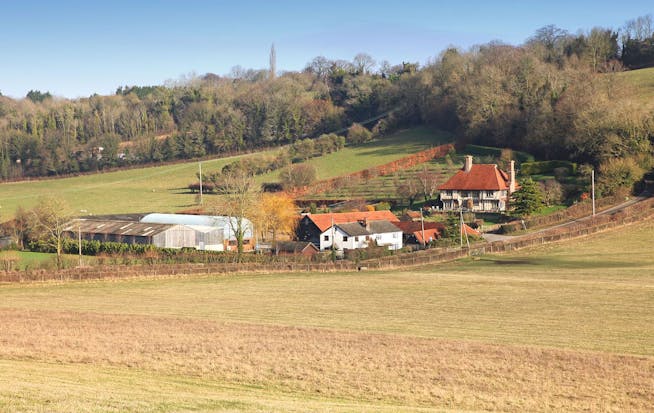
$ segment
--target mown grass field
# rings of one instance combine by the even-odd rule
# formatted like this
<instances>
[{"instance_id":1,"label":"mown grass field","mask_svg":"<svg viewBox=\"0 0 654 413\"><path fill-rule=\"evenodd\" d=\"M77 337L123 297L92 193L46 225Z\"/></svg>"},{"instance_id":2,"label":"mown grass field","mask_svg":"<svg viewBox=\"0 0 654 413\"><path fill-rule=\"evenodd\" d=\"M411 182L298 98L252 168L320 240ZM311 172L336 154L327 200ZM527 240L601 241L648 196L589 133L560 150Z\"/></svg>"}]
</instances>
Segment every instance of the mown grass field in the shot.
<instances>
[{"instance_id":1,"label":"mown grass field","mask_svg":"<svg viewBox=\"0 0 654 413\"><path fill-rule=\"evenodd\" d=\"M199 168L198 161L178 164L120 171L60 179L6 183L0 184L0 222L10 219L18 207L30 208L34 206L41 195L51 194L65 199L74 214L95 214L155 212L175 212L196 206L196 196L188 191L187 185L197 180L196 175ZM370 143L346 148L336 153L310 160L309 163L315 165L319 173L319 179L329 178L386 163L438 144L452 137L440 132L435 132L425 128L418 128L401 132ZM205 173L219 170L236 157L202 161L202 166ZM257 177L262 182L276 181L279 171Z\"/></svg>"},{"instance_id":2,"label":"mown grass field","mask_svg":"<svg viewBox=\"0 0 654 413\"><path fill-rule=\"evenodd\" d=\"M648 411L654 403L654 267L650 241L654 219L643 224L587 238L502 256L488 256L418 269L361 273L246 275L15 285L0 285L0 411L432 411L488 410L511 411Z\"/></svg>"}]
</instances>

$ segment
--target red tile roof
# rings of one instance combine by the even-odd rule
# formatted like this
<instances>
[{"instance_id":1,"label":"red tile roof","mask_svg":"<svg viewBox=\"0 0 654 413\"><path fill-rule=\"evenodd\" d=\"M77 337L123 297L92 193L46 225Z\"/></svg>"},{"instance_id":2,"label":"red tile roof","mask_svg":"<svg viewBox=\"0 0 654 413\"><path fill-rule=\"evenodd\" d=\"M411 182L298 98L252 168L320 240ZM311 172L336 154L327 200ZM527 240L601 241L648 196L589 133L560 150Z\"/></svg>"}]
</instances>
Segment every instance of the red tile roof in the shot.
<instances>
[{"instance_id":1,"label":"red tile roof","mask_svg":"<svg viewBox=\"0 0 654 413\"><path fill-rule=\"evenodd\" d=\"M363 220L384 220L395 223L400 221L398 219L391 211L385 210L383 211L349 212L345 213L306 214L306 216L313 221L316 226L323 232L330 228L332 226L332 222L335 224L340 224L356 222Z\"/></svg>"},{"instance_id":2,"label":"red tile roof","mask_svg":"<svg viewBox=\"0 0 654 413\"><path fill-rule=\"evenodd\" d=\"M477 236L477 237L481 236L481 232L473 228L466 224L463 224L462 234L466 234L472 236Z\"/></svg>"},{"instance_id":3,"label":"red tile roof","mask_svg":"<svg viewBox=\"0 0 654 413\"><path fill-rule=\"evenodd\" d=\"M398 222L393 224L401 229L402 229L403 233L412 235L416 238L419 243L423 242L422 234L423 234L421 222L408 221L410 222ZM424 222L424 230L425 242L429 242L430 239L435 239L439 238L444 230L444 226L442 223L428 222Z\"/></svg>"},{"instance_id":4,"label":"red tile roof","mask_svg":"<svg viewBox=\"0 0 654 413\"><path fill-rule=\"evenodd\" d=\"M473 164L469 172L465 172L463 169L458 172L446 182L438 187L439 190L509 190L510 179L507 173L501 170L495 164Z\"/></svg>"}]
</instances>

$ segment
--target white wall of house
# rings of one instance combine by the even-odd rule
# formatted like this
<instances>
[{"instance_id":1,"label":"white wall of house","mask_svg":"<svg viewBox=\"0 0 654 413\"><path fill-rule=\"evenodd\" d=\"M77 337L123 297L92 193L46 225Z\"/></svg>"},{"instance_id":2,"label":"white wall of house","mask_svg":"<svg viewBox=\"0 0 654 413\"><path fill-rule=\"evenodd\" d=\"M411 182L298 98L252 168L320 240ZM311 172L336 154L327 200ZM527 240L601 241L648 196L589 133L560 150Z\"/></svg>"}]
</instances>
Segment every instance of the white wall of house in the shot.
<instances>
[{"instance_id":1,"label":"white wall of house","mask_svg":"<svg viewBox=\"0 0 654 413\"><path fill-rule=\"evenodd\" d=\"M508 191L504 190L490 191L485 190L481 191L471 191L443 190L440 195L444 210L458 210L460 206L467 207L468 199L472 200L473 211L486 212L501 212L506 211L507 200L508 196Z\"/></svg>"},{"instance_id":2,"label":"white wall of house","mask_svg":"<svg viewBox=\"0 0 654 413\"><path fill-rule=\"evenodd\" d=\"M394 250L401 249L403 244L402 243L402 231L398 231L396 232L377 234L372 235L371 238L380 246L387 246L389 250Z\"/></svg>"},{"instance_id":3,"label":"white wall of house","mask_svg":"<svg viewBox=\"0 0 654 413\"><path fill-rule=\"evenodd\" d=\"M339 228L335 226L333 231L331 227L320 235L320 250L331 249L333 240L335 240L335 246L336 250L366 248L368 245L368 237L364 235L355 236L351 236L345 233Z\"/></svg>"},{"instance_id":4,"label":"white wall of house","mask_svg":"<svg viewBox=\"0 0 654 413\"><path fill-rule=\"evenodd\" d=\"M331 227L320 235L320 250L332 249L333 238L335 241L335 246L336 250L365 248L374 241L380 246L386 246L392 250L401 249L403 245L402 236L402 232L399 228L397 232L374 234L367 236L362 235L358 236L351 236L343 232L336 226L333 232Z\"/></svg>"}]
</instances>

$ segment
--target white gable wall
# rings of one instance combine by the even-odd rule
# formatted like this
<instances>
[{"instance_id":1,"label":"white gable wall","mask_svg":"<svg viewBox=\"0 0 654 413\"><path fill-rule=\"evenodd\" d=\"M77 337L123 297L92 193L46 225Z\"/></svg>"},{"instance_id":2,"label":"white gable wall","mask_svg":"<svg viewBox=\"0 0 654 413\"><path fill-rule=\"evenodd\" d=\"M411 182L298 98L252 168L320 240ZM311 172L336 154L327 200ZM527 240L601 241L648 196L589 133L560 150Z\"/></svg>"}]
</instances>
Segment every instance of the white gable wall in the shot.
<instances>
[{"instance_id":1,"label":"white gable wall","mask_svg":"<svg viewBox=\"0 0 654 413\"><path fill-rule=\"evenodd\" d=\"M402 243L402 232L403 231L399 230L396 232L377 234L372 235L371 239L375 241L378 246L388 246L388 249L393 250L401 249L403 244Z\"/></svg>"}]
</instances>

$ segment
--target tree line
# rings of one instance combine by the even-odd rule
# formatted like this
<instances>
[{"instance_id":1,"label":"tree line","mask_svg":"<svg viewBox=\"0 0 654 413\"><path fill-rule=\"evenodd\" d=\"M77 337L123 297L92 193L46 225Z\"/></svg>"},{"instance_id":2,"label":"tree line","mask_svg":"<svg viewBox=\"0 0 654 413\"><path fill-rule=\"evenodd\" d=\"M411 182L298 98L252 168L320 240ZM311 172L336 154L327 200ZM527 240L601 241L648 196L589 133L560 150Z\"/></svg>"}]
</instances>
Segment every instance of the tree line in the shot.
<instances>
[{"instance_id":1,"label":"tree line","mask_svg":"<svg viewBox=\"0 0 654 413\"><path fill-rule=\"evenodd\" d=\"M354 143L404 127L426 123L455 133L461 142L528 150L543 159L561 159L607 167L614 158L630 158L643 169L652 165L643 155L651 153L654 124L651 113L635 99L636 93L620 74L626 67L639 67L654 64L647 53L654 35L650 15L627 22L620 30L596 28L573 35L552 25L541 28L519 47L493 42L465 51L449 48L425 66L406 62L394 66L387 62L377 63L371 56L361 53L351 61L315 57L301 72L287 72L275 77L273 71L235 68L226 77L210 74L160 86L119 87L112 96L95 95L77 100L58 99L46 92L30 91L25 99L16 100L0 96L0 179L79 173L127 165L189 159L241 150L299 143L310 148L310 139L334 132L340 133L357 121L364 125L349 143ZM297 152L309 153L306 147Z\"/></svg>"}]
</instances>

